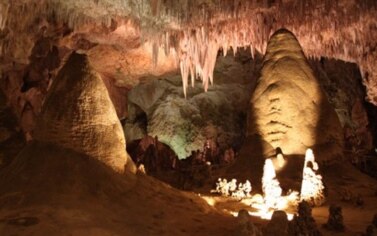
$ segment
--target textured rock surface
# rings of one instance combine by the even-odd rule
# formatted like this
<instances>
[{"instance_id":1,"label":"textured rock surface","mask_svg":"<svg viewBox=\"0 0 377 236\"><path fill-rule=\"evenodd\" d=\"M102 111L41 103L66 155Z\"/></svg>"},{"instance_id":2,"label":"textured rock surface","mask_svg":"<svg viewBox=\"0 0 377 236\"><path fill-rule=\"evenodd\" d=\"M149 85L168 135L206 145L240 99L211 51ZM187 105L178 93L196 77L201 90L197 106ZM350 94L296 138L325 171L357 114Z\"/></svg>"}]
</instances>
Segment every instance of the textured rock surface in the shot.
<instances>
[{"instance_id":1,"label":"textured rock surface","mask_svg":"<svg viewBox=\"0 0 377 236\"><path fill-rule=\"evenodd\" d=\"M113 105L110 99L106 88L100 77L92 68L86 56L73 53L59 73L50 90L43 107L35 135L37 140L42 141L50 142L62 147L71 149L95 158L116 170L123 173L126 164L132 169L132 162L125 150L125 140L121 125Z\"/></svg>"},{"instance_id":2,"label":"textured rock surface","mask_svg":"<svg viewBox=\"0 0 377 236\"><path fill-rule=\"evenodd\" d=\"M0 235L56 235L60 236L73 235L128 235L132 236L165 234L181 236L194 235L204 236L213 235L227 236L232 234L236 220L232 217L214 209L196 194L179 191L146 175L128 175L120 174L96 160L83 154L51 144L38 141L33 141L20 153L12 163L5 168L0 170Z\"/></svg>"},{"instance_id":3,"label":"textured rock surface","mask_svg":"<svg viewBox=\"0 0 377 236\"><path fill-rule=\"evenodd\" d=\"M275 148L280 147L284 154L303 154L309 148L326 147L326 152L318 156L318 160L330 159L341 155L342 144L343 140L342 130L337 116L334 110L329 103L313 73L297 40L293 34L286 30L280 30L273 35L268 44L263 66L257 86L250 102L251 110L249 116L248 135L258 134Z\"/></svg>"},{"instance_id":4,"label":"textured rock surface","mask_svg":"<svg viewBox=\"0 0 377 236\"><path fill-rule=\"evenodd\" d=\"M331 205L329 208L329 215L327 223L322 226L327 229L332 231L343 232L345 229L344 222L343 224L343 219L342 208L339 206L335 205Z\"/></svg>"},{"instance_id":5,"label":"textured rock surface","mask_svg":"<svg viewBox=\"0 0 377 236\"><path fill-rule=\"evenodd\" d=\"M242 209L242 210L239 211L238 214L237 218L238 222L237 236L262 236L262 233L259 228L254 225L250 218L250 216L247 210Z\"/></svg>"},{"instance_id":6,"label":"textured rock surface","mask_svg":"<svg viewBox=\"0 0 377 236\"><path fill-rule=\"evenodd\" d=\"M280 235L283 236L288 236L288 227L289 222L287 216L287 214L283 211L274 211L274 213L273 213L270 221L267 225L265 229L265 234L263 235L270 236Z\"/></svg>"},{"instance_id":7,"label":"textured rock surface","mask_svg":"<svg viewBox=\"0 0 377 236\"><path fill-rule=\"evenodd\" d=\"M0 169L8 165L14 158L22 148L25 144L25 140L23 135L17 123L17 120L14 115L7 103L4 94L0 91Z\"/></svg>"},{"instance_id":8,"label":"textured rock surface","mask_svg":"<svg viewBox=\"0 0 377 236\"><path fill-rule=\"evenodd\" d=\"M298 215L295 215L293 219L289 224L289 235L295 236L304 235L316 236L320 236L321 234L317 227L315 220L312 215L312 211L311 207L308 202L303 201L299 203L298 208Z\"/></svg>"},{"instance_id":9,"label":"textured rock surface","mask_svg":"<svg viewBox=\"0 0 377 236\"><path fill-rule=\"evenodd\" d=\"M3 39L0 44L1 51L7 62L14 61L27 64L35 41L45 37L51 38L54 44L71 49L93 50L96 59L106 63L109 54L102 57L100 48L108 48L109 52L115 45L116 56L120 58L119 64L110 67L113 76L117 70L128 76L122 80L130 82L133 76L144 73L131 68L141 68L145 71L153 70L152 63L144 63L149 60L129 64L132 56L123 57L122 51L138 48L147 38L149 50L141 50L155 59L148 61L163 62L163 58L157 55L173 53L173 57L178 57L186 69L196 69L189 66L193 63L204 70L201 74L206 77L210 77L216 48L222 47L226 48L251 45L263 53L270 34L283 26L289 29L298 37L308 56L319 56L331 57L358 63L362 67L363 81L368 88L368 98L376 104L376 74L373 69L376 56L376 45L374 41L376 37L376 2L372 0L359 1L353 0L344 0L332 1L326 0L304 1L293 0L263 1L248 0L244 1L200 0L165 1L133 0L127 1L89 0L84 2L52 0L51 1L21 0L17 1L5 0L0 3L0 27ZM24 16L21 20L18 15Z\"/></svg>"},{"instance_id":10,"label":"textured rock surface","mask_svg":"<svg viewBox=\"0 0 377 236\"><path fill-rule=\"evenodd\" d=\"M375 39L377 35L376 1L372 0L359 1L353 0L320 0L306 1L294 0L260 1L250 0L240 1L204 0L166 0L132 0L128 1L92 0L83 1L39 0L2 0L0 4L0 67L3 87L17 117L24 122L22 126L24 132L32 133L35 117L39 112L48 84L56 75L57 67L67 53L73 50L80 50L88 54L96 70L114 86L131 87L138 83L139 79L150 74L159 75L178 69L182 65L184 78L188 79L189 71L201 68L206 70L198 71L204 77L211 78L217 49L222 47L227 49L231 47L252 46L252 51L258 50L263 53L270 35L279 28L286 27L297 36L307 56L334 58L356 63L361 67L362 80L367 89L367 99L377 105L377 77L374 66L377 56ZM111 97L121 118L127 116L121 107L123 95L110 93ZM20 87L27 87L31 90L20 92Z\"/></svg>"},{"instance_id":11,"label":"textured rock surface","mask_svg":"<svg viewBox=\"0 0 377 236\"><path fill-rule=\"evenodd\" d=\"M187 100L183 97L181 84L179 75L157 80L153 79L137 86L129 92L129 115L125 130L127 140L133 140L138 139L146 133L153 137L157 136L160 141L170 146L181 159L191 156L192 151L202 150L206 140L211 140L218 144L221 150L239 146L244 134L245 119L248 103L257 72L258 62L251 60L251 55L245 52L234 59L233 56L219 57L215 72L218 79L215 85L210 87L209 91L205 93L200 85L189 89ZM143 131L143 125L147 130Z\"/></svg>"},{"instance_id":12,"label":"textured rock surface","mask_svg":"<svg viewBox=\"0 0 377 236\"><path fill-rule=\"evenodd\" d=\"M373 133L376 133L375 129L374 120L376 120L375 114L377 110L377 107L362 100L366 95L364 86L361 82L361 77L359 69L356 64L330 59L321 58L321 60L311 60L309 61L315 73L316 77L319 81L323 91L325 92L329 101L335 109L343 128L345 143L345 148L348 150L356 150L364 154L370 152L373 148Z\"/></svg>"}]
</instances>

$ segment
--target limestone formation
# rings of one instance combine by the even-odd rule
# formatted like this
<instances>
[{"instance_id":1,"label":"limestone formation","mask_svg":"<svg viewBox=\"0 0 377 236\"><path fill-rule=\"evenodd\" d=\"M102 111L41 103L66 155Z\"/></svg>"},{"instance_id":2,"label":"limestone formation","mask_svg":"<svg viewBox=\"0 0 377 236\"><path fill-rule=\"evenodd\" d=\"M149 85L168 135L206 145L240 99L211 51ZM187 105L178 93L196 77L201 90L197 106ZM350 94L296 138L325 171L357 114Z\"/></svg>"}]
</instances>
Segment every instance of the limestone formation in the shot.
<instances>
[{"instance_id":1,"label":"limestone formation","mask_svg":"<svg viewBox=\"0 0 377 236\"><path fill-rule=\"evenodd\" d=\"M298 215L295 215L294 219L290 222L289 227L289 235L300 236L298 235L316 236L320 236L321 234L317 228L316 223L312 215L312 211L311 207L308 202L304 201L303 201L299 203L298 208Z\"/></svg>"},{"instance_id":2,"label":"limestone formation","mask_svg":"<svg viewBox=\"0 0 377 236\"><path fill-rule=\"evenodd\" d=\"M128 142L141 138L146 133L153 137L157 136L160 141L172 148L179 158L183 159L191 156L193 152L203 149L203 144L209 140L215 142L220 149L224 150L238 145L244 134L245 121L244 121L252 86L254 82L250 77L250 70L256 71L247 50L237 56L235 60L230 54L226 57L219 57L216 70L220 72L217 77L217 83L206 93L198 86L189 89L187 99L183 98L181 79L179 75L166 76L158 80L153 79L147 80L133 88L128 95L128 102L129 114L125 127L125 131ZM238 62L245 56L246 63ZM146 125L144 132L139 128Z\"/></svg>"},{"instance_id":3,"label":"limestone formation","mask_svg":"<svg viewBox=\"0 0 377 236\"><path fill-rule=\"evenodd\" d=\"M7 103L6 97L4 95L2 91L0 91L0 170L9 164L20 151L25 144L25 140L23 135L21 131L18 127L17 120L14 114Z\"/></svg>"},{"instance_id":4,"label":"limestone formation","mask_svg":"<svg viewBox=\"0 0 377 236\"><path fill-rule=\"evenodd\" d=\"M287 214L283 211L274 211L273 215L272 213L271 221L267 224L264 235L269 236L281 235L282 236L288 236L289 229L288 225L289 221L288 222Z\"/></svg>"},{"instance_id":5,"label":"limestone formation","mask_svg":"<svg viewBox=\"0 0 377 236\"><path fill-rule=\"evenodd\" d=\"M374 226L375 227L377 228L377 213L376 213L373 218L372 223Z\"/></svg>"},{"instance_id":6,"label":"limestone formation","mask_svg":"<svg viewBox=\"0 0 377 236\"><path fill-rule=\"evenodd\" d=\"M257 86L250 103L251 108L248 121L248 135L258 134L275 148L281 148L284 154L304 154L306 149L310 147L317 153L319 149L324 151L318 155L318 160L332 159L340 155L342 144L342 132L339 120L334 110L330 105L320 87L310 67L299 43L293 34L287 30L281 29L272 36L268 44L263 66Z\"/></svg>"},{"instance_id":7,"label":"limestone formation","mask_svg":"<svg viewBox=\"0 0 377 236\"><path fill-rule=\"evenodd\" d=\"M238 214L237 219L238 217L238 223L237 236L262 236L262 232L250 221L250 216L247 210L243 209L239 211Z\"/></svg>"},{"instance_id":8,"label":"limestone formation","mask_svg":"<svg viewBox=\"0 0 377 236\"><path fill-rule=\"evenodd\" d=\"M324 227L325 228L332 231L343 232L345 228L343 222L342 208L338 206L334 205L331 205L329 208L329 215L327 223L323 225Z\"/></svg>"},{"instance_id":9,"label":"limestone formation","mask_svg":"<svg viewBox=\"0 0 377 236\"><path fill-rule=\"evenodd\" d=\"M363 235L368 236L376 236L377 234L377 228L372 225L369 225L366 230L366 233Z\"/></svg>"},{"instance_id":10,"label":"limestone formation","mask_svg":"<svg viewBox=\"0 0 377 236\"><path fill-rule=\"evenodd\" d=\"M59 73L57 77L54 81L44 104L39 120L35 134L36 140L48 142L82 153L95 158L109 166L118 172L124 172L126 165L128 169L134 171L133 164L125 150L125 140L121 125L116 113L115 109L110 99L106 88L101 78L92 68L86 56L73 53Z\"/></svg>"}]
</instances>

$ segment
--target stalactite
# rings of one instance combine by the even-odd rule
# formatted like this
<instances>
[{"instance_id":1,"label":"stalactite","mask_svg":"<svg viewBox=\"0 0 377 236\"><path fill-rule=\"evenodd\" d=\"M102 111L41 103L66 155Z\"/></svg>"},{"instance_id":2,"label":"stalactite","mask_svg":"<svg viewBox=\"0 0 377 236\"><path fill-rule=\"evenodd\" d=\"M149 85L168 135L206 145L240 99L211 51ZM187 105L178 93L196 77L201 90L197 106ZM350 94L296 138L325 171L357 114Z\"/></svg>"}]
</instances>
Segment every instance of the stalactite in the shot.
<instances>
[{"instance_id":1,"label":"stalactite","mask_svg":"<svg viewBox=\"0 0 377 236\"><path fill-rule=\"evenodd\" d=\"M160 5L160 0L150 0L152 14L153 16L157 16L159 15Z\"/></svg>"},{"instance_id":2,"label":"stalactite","mask_svg":"<svg viewBox=\"0 0 377 236\"><path fill-rule=\"evenodd\" d=\"M153 65L156 67L158 64L159 48L159 45L155 42L154 41L152 45L152 49Z\"/></svg>"},{"instance_id":3,"label":"stalactite","mask_svg":"<svg viewBox=\"0 0 377 236\"><path fill-rule=\"evenodd\" d=\"M196 0L119 0L115 1L101 0L73 1L41 0L33 3L28 0L19 0L16 5L9 1L0 1L0 31L5 27L13 27L11 33L2 36L0 48L0 56L17 50L28 45L28 38L22 43L23 37L19 37L15 40L16 35L24 35L33 30L33 23L38 18L56 19L54 21L67 23L74 31L79 32L89 25L97 25L103 27L111 27L111 19L126 18L130 17L141 30L141 41L156 43L152 51L153 61L157 62L157 54L161 49L167 56L174 48L179 61L178 65L191 79L192 86L196 78L200 78L205 88L216 79L213 75L213 68L217 55L215 50L221 47L225 56L231 47L234 54L238 47L250 46L252 57L257 51L264 53L267 42L272 33L281 27L286 27L296 35L303 47L306 55L315 57L326 56L358 63L364 71L369 72L368 95L370 100L377 105L377 98L374 98L377 90L372 88L377 82L376 73L372 72L377 55L368 47L377 36L375 28L377 24L376 13L376 1L358 1L358 6L351 8L344 4L345 0L303 1L277 1L269 5L270 1L242 0L226 1L214 0L210 1ZM180 45L182 40L188 42L184 49ZM185 37L179 36L181 31L185 31Z\"/></svg>"},{"instance_id":4,"label":"stalactite","mask_svg":"<svg viewBox=\"0 0 377 236\"><path fill-rule=\"evenodd\" d=\"M5 26L7 20L9 8L9 4L8 4L4 2L0 3L0 30L3 30Z\"/></svg>"}]
</instances>

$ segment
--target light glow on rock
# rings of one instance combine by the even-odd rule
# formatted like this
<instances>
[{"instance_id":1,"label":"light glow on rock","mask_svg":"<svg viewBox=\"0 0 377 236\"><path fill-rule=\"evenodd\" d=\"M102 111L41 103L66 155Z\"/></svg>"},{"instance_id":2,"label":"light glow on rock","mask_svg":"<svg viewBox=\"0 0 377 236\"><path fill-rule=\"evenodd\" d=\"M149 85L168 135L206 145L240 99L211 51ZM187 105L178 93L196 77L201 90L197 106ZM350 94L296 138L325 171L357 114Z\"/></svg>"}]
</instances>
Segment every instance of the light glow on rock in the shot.
<instances>
[{"instance_id":1,"label":"light glow on rock","mask_svg":"<svg viewBox=\"0 0 377 236\"><path fill-rule=\"evenodd\" d=\"M274 166L271 159L266 159L263 171L262 184L262 188L264 196L263 198L263 202L256 202L252 204L252 207L259 210L256 212L250 212L251 215L257 216L263 219L271 219L273 212L277 210L282 210L286 211L293 207L297 206L298 202L298 192L294 191L290 191L287 195L282 195L282 190L279 182L276 178L276 174ZM287 213L289 221L293 218L293 214Z\"/></svg>"},{"instance_id":2,"label":"light glow on rock","mask_svg":"<svg viewBox=\"0 0 377 236\"><path fill-rule=\"evenodd\" d=\"M262 188L264 195L264 203L267 208L271 208L276 209L279 201L282 195L282 190L278 181L276 178L276 175L274 167L272 162L271 159L266 159L265 162L263 172L262 184Z\"/></svg>"},{"instance_id":3,"label":"light glow on rock","mask_svg":"<svg viewBox=\"0 0 377 236\"><path fill-rule=\"evenodd\" d=\"M215 190L211 190L211 193L218 193L226 197L232 197L238 199L242 199L247 198L251 196L250 193L252 189L252 187L250 181L246 180L245 183L239 183L237 186L237 181L236 179L232 179L232 180L228 182L225 178L223 179L219 178L217 183L216 184L216 188Z\"/></svg>"},{"instance_id":4,"label":"light glow on rock","mask_svg":"<svg viewBox=\"0 0 377 236\"><path fill-rule=\"evenodd\" d=\"M322 181L322 177L320 174L316 174L319 168L317 162L315 162L315 158L312 149L307 149L305 157L305 161L303 171L303 177L301 189L300 199L306 201L311 204L315 206L319 206L323 204L325 200L324 191L324 186Z\"/></svg>"},{"instance_id":5,"label":"light glow on rock","mask_svg":"<svg viewBox=\"0 0 377 236\"><path fill-rule=\"evenodd\" d=\"M299 193L296 191L289 191L286 196L282 194L282 190L279 182L276 178L276 174L274 166L271 159L266 159L263 171L262 183L263 197L258 194L251 195L249 194L245 194L238 196L242 203L251 206L254 210L249 212L250 215L258 217L262 219L270 220L274 211L279 210L287 211L288 220L293 220L294 212L298 204L299 198ZM231 194L239 190L249 193L251 190L251 186L248 180L244 185L237 186L235 178L229 182L225 179L219 179L218 181L216 190L211 190L212 193L216 192L226 197L229 196L236 197ZM237 216L236 212L228 211L233 215Z\"/></svg>"},{"instance_id":6,"label":"light glow on rock","mask_svg":"<svg viewBox=\"0 0 377 236\"><path fill-rule=\"evenodd\" d=\"M259 194L250 195L250 193L252 188L249 181L244 184L237 185L237 180L233 179L229 182L225 179L218 179L217 188L211 191L213 193L219 193L224 197L235 197L240 200L243 204L251 206L253 210L249 210L249 214L263 219L270 220L274 211L281 210L286 211L288 216L288 220L292 220L295 212L298 205L299 201L306 201L314 206L318 206L323 204L325 200L324 193L324 187L321 175L317 174L319 168L311 149L307 149L305 159L303 170L303 176L300 195L297 191L289 191L285 196L276 177L276 173L274 165L271 159L266 159L263 170L262 185L263 196ZM237 217L237 212L227 210L231 214ZM284 158L281 154L278 158L285 162ZM242 192L242 195L234 195L235 192ZM210 206L215 204L211 201ZM204 199L208 202L208 199Z\"/></svg>"}]
</instances>

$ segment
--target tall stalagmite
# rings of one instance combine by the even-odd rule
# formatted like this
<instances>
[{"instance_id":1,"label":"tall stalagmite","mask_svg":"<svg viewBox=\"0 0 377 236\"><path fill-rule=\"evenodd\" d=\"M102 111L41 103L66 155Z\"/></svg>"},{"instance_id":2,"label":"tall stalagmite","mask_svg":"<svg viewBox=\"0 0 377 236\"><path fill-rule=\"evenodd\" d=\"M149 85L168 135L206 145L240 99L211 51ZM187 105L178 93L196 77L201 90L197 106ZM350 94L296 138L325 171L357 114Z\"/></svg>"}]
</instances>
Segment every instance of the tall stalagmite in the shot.
<instances>
[{"instance_id":1,"label":"tall stalagmite","mask_svg":"<svg viewBox=\"0 0 377 236\"><path fill-rule=\"evenodd\" d=\"M316 153L321 152L318 156L318 160L333 159L340 155L342 144L342 131L339 120L334 110L329 103L310 67L299 43L294 35L286 29L280 29L271 38L268 44L263 66L257 86L251 100L251 112L250 117L255 117L255 120L249 120L248 135L258 134L275 148L280 147L284 154L304 154L307 148L313 148Z\"/></svg>"},{"instance_id":2,"label":"tall stalagmite","mask_svg":"<svg viewBox=\"0 0 377 236\"><path fill-rule=\"evenodd\" d=\"M125 140L122 128L114 107L111 101L107 90L100 76L93 70L86 55L82 55L73 53L54 81L44 104L36 131L35 136L36 140L48 142L82 153L95 158L109 166L118 172L123 172L125 168L134 171L134 165L125 150Z\"/></svg>"}]
</instances>

